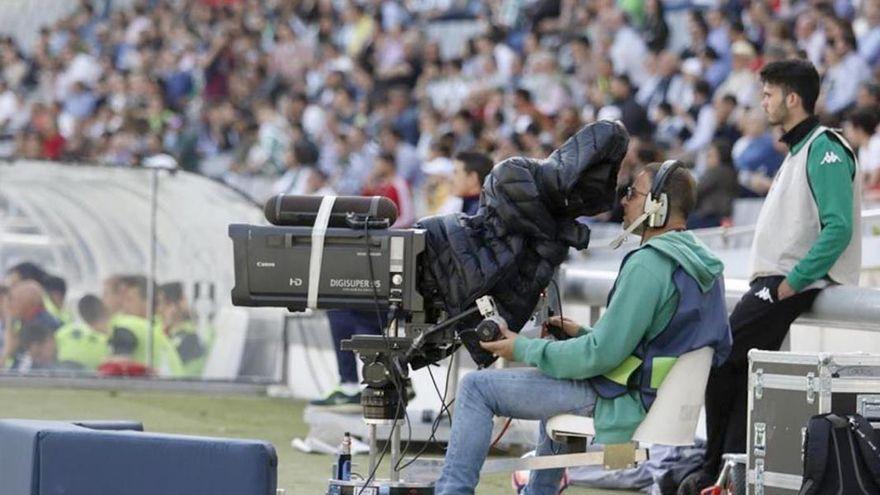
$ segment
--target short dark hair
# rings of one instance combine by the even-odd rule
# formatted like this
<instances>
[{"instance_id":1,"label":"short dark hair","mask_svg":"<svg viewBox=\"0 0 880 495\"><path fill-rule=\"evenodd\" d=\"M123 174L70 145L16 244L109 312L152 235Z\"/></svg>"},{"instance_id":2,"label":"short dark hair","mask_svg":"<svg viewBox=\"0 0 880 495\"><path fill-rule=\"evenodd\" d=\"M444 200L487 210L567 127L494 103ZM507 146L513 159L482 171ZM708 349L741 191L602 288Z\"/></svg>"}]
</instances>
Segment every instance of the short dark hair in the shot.
<instances>
[{"instance_id":1,"label":"short dark hair","mask_svg":"<svg viewBox=\"0 0 880 495\"><path fill-rule=\"evenodd\" d=\"M387 152L381 152L377 157L378 161L379 160L385 161L389 163L396 169L396 158L394 154Z\"/></svg>"},{"instance_id":2,"label":"short dark hair","mask_svg":"<svg viewBox=\"0 0 880 495\"><path fill-rule=\"evenodd\" d=\"M625 85L632 91L633 85L628 75L624 74L617 74L613 76L613 79Z\"/></svg>"},{"instance_id":3,"label":"short dark hair","mask_svg":"<svg viewBox=\"0 0 880 495\"><path fill-rule=\"evenodd\" d=\"M528 102L532 102L532 95L530 91L524 88L517 88L515 91L516 96L517 96L523 99Z\"/></svg>"},{"instance_id":4,"label":"short dark hair","mask_svg":"<svg viewBox=\"0 0 880 495\"><path fill-rule=\"evenodd\" d=\"M158 292L164 296L166 302L173 303L180 303L184 298L183 283L175 281L163 284L158 287Z\"/></svg>"},{"instance_id":5,"label":"short dark hair","mask_svg":"<svg viewBox=\"0 0 880 495\"><path fill-rule=\"evenodd\" d=\"M58 276L52 275L47 275L42 285L47 292L55 292L59 293L63 296L66 295L67 290L67 286L66 281L62 278Z\"/></svg>"},{"instance_id":6,"label":"short dark hair","mask_svg":"<svg viewBox=\"0 0 880 495\"><path fill-rule=\"evenodd\" d=\"M293 145L293 154L298 164L306 166L315 164L318 162L320 153L318 148L312 142L305 138L300 138Z\"/></svg>"},{"instance_id":7,"label":"short dark hair","mask_svg":"<svg viewBox=\"0 0 880 495\"><path fill-rule=\"evenodd\" d=\"M666 193L669 201L669 208L682 216L685 220L694 209L697 201L697 195L696 182L693 176L686 167L679 167L669 175L668 175L661 192ZM662 164L659 162L654 162L645 166L643 170L648 172L653 180L656 176Z\"/></svg>"},{"instance_id":8,"label":"short dark hair","mask_svg":"<svg viewBox=\"0 0 880 495\"><path fill-rule=\"evenodd\" d=\"M480 184L483 184L486 177L494 167L494 163L490 157L484 153L474 150L458 152L455 156L455 160L463 162L466 173L477 173Z\"/></svg>"},{"instance_id":9,"label":"short dark hair","mask_svg":"<svg viewBox=\"0 0 880 495\"><path fill-rule=\"evenodd\" d=\"M706 81L701 79L696 82L694 86L694 92L698 94L702 95L708 98L712 96L712 89L710 84Z\"/></svg>"},{"instance_id":10,"label":"short dark hair","mask_svg":"<svg viewBox=\"0 0 880 495\"><path fill-rule=\"evenodd\" d=\"M845 120L847 121L856 128L861 130L870 135L875 133L878 125L880 122L880 108L874 107L869 107L865 108L860 108L855 110L848 115Z\"/></svg>"},{"instance_id":11,"label":"short dark hair","mask_svg":"<svg viewBox=\"0 0 880 495\"><path fill-rule=\"evenodd\" d=\"M11 267L7 271L7 273L15 273L23 280L32 280L43 286L48 275L44 269L38 265L32 262L27 261L25 262L19 263Z\"/></svg>"},{"instance_id":12,"label":"short dark hair","mask_svg":"<svg viewBox=\"0 0 880 495\"><path fill-rule=\"evenodd\" d=\"M761 81L765 83L780 86L785 93L795 93L800 97L805 111L810 114L814 114L816 101L818 97L820 88L820 79L818 73L812 63L807 60L797 59L789 59L768 64L760 72Z\"/></svg>"},{"instance_id":13,"label":"short dark hair","mask_svg":"<svg viewBox=\"0 0 880 495\"><path fill-rule=\"evenodd\" d=\"M78 301L78 311L82 319L89 324L93 324L107 317L107 310L100 298L92 294L86 294Z\"/></svg>"}]
</instances>

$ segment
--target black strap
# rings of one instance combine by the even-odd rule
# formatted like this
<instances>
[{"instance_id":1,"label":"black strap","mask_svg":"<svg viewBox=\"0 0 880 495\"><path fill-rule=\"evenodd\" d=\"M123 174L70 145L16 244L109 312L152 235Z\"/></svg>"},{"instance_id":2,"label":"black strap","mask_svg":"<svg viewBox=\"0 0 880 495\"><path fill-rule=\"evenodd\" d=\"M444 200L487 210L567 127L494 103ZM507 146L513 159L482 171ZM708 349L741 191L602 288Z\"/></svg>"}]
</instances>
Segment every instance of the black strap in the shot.
<instances>
[{"instance_id":1,"label":"black strap","mask_svg":"<svg viewBox=\"0 0 880 495\"><path fill-rule=\"evenodd\" d=\"M805 439L804 471L803 482L798 495L814 495L822 483L828 459L832 422L824 415L812 416L808 423Z\"/></svg>"},{"instance_id":2,"label":"black strap","mask_svg":"<svg viewBox=\"0 0 880 495\"><path fill-rule=\"evenodd\" d=\"M849 423L850 427L853 432L860 449L861 455L876 485L880 488L880 442L877 434L865 418L857 414L849 415Z\"/></svg>"}]
</instances>

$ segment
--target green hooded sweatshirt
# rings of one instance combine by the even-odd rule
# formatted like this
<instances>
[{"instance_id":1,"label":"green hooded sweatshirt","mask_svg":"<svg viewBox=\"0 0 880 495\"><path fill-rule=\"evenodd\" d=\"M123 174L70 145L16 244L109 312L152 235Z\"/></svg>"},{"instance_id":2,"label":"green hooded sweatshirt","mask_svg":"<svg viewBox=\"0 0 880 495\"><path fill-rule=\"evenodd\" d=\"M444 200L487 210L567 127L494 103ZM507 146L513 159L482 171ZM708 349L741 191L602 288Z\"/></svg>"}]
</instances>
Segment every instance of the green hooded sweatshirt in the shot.
<instances>
[{"instance_id":1,"label":"green hooded sweatshirt","mask_svg":"<svg viewBox=\"0 0 880 495\"><path fill-rule=\"evenodd\" d=\"M643 339L652 339L664 330L677 309L679 296L672 275L679 265L695 279L704 293L709 291L717 278L723 275L723 264L706 246L691 233L671 231L651 238L644 246L630 256L618 275L613 296L606 310L592 329L584 328L576 338L558 342L544 339L516 338L514 356L516 360L535 366L548 375L561 379L581 380L608 374L619 366L632 354ZM607 444L628 442L646 414L637 391L632 391L614 399L599 398L593 414L597 442Z\"/></svg>"}]
</instances>

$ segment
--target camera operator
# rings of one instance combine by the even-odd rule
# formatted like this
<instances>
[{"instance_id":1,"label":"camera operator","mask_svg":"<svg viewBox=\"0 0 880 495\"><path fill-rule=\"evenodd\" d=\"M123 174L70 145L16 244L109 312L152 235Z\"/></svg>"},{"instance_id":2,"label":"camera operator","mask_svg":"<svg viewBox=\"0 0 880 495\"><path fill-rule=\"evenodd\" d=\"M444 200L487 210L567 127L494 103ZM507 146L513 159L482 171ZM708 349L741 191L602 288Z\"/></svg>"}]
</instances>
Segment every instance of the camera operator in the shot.
<instances>
[{"instance_id":1,"label":"camera operator","mask_svg":"<svg viewBox=\"0 0 880 495\"><path fill-rule=\"evenodd\" d=\"M675 162L650 164L637 175L624 200L624 225L641 235L641 247L626 255L605 312L593 329L582 327L568 319L552 318L549 323L561 328L570 338L561 342L524 338L502 326L503 340L481 344L486 350L504 358L531 364L539 369L486 370L467 374L461 383L444 468L435 488L438 495L474 493L489 445L494 415L541 421L537 454L563 453L567 446L550 441L545 429L546 420L563 412L594 416L597 443L623 443L631 440L673 359L653 360L650 356L675 357L708 345L715 349L714 363L724 362L731 343L724 302L722 263L686 229L686 219L696 203L695 183L690 173ZM533 471L525 494L557 494L563 469ZM701 318L687 320L673 317L697 304ZM667 203L668 214L658 217L655 207L659 201ZM633 367L639 355L646 361ZM656 337L662 333L664 346ZM652 226L641 225L647 218Z\"/></svg>"}]
</instances>

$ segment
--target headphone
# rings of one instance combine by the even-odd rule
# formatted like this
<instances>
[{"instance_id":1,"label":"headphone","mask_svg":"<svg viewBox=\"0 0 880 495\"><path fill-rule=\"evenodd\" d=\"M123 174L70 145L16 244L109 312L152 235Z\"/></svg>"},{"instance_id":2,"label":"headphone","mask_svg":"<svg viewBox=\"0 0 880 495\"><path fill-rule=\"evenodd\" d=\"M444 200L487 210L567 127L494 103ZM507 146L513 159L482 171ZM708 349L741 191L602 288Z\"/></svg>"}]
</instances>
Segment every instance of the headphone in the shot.
<instances>
[{"instance_id":1,"label":"headphone","mask_svg":"<svg viewBox=\"0 0 880 495\"><path fill-rule=\"evenodd\" d=\"M682 166L682 163L676 160L666 160L661 166L658 172L653 179L651 190L645 201L645 211L648 215L648 226L654 228L661 228L665 226L668 220L669 201L666 193L662 192L666 185L667 180L678 168Z\"/></svg>"},{"instance_id":2,"label":"headphone","mask_svg":"<svg viewBox=\"0 0 880 495\"><path fill-rule=\"evenodd\" d=\"M657 174L653 178L651 190L648 194L645 201L643 214L639 217L619 236L610 243L610 246L615 249L621 246L627 236L635 230L647 219L648 227L655 228L661 228L665 226L668 220L669 202L667 194L663 190L669 177L679 168L684 165L678 160L666 160L661 166Z\"/></svg>"}]
</instances>

